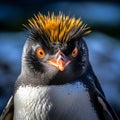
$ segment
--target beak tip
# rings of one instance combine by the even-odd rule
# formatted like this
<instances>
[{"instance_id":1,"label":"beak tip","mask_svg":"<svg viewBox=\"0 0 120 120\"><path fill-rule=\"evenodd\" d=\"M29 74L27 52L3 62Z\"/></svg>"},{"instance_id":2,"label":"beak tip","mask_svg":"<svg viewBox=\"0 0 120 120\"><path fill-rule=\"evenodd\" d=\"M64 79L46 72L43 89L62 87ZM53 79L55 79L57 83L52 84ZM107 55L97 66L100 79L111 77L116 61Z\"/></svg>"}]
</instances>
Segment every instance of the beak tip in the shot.
<instances>
[{"instance_id":1,"label":"beak tip","mask_svg":"<svg viewBox=\"0 0 120 120\"><path fill-rule=\"evenodd\" d=\"M60 71L64 71L65 68L59 68Z\"/></svg>"}]
</instances>

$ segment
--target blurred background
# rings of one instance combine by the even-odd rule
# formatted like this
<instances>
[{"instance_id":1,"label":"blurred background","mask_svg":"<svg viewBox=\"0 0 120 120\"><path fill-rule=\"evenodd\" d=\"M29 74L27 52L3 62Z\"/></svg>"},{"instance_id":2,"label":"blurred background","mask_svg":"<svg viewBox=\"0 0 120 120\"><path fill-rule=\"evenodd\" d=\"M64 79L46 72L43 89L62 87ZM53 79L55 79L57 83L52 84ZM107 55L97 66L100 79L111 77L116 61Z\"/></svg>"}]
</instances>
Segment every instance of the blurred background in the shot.
<instances>
[{"instance_id":1,"label":"blurred background","mask_svg":"<svg viewBox=\"0 0 120 120\"><path fill-rule=\"evenodd\" d=\"M91 62L94 70L102 86L105 93L107 99L120 117L120 3L114 0L110 2L106 0L102 1L98 0L97 1L77 0L56 0L54 3L54 0L16 0L1 0L0 3L0 115L9 98L13 92L13 87L18 75L19 75L21 67L21 61L22 49L28 34L22 25L27 23L27 19L33 17L33 14L38 14L36 13L40 12L47 15L48 11L52 12L54 11L56 15L61 11L67 15L73 16L77 18L81 17L82 20L90 26L93 32L90 34L84 37L88 45L90 57Z\"/></svg>"}]
</instances>

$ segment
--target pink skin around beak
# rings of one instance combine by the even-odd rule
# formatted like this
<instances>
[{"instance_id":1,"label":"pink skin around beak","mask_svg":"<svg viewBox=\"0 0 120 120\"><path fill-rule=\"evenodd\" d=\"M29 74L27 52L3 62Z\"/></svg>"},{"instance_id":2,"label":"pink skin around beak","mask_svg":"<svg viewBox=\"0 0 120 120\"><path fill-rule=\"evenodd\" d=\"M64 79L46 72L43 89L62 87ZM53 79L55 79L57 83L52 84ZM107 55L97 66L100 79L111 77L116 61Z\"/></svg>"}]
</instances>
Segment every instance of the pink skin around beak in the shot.
<instances>
[{"instance_id":1,"label":"pink skin around beak","mask_svg":"<svg viewBox=\"0 0 120 120\"><path fill-rule=\"evenodd\" d=\"M57 69L61 71L64 71L65 68L71 61L67 59L65 55L59 50L55 55L56 56L52 59L47 61L49 62L48 63L52 65Z\"/></svg>"}]
</instances>

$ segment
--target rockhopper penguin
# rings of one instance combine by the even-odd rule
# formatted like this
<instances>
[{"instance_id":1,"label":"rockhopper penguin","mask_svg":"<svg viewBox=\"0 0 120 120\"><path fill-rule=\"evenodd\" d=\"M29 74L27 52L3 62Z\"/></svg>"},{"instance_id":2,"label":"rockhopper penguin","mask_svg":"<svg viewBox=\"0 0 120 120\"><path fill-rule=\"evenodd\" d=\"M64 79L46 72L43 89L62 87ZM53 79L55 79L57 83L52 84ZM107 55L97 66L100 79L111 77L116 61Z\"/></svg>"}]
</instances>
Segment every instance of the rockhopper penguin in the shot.
<instances>
[{"instance_id":1,"label":"rockhopper penguin","mask_svg":"<svg viewBox=\"0 0 120 120\"><path fill-rule=\"evenodd\" d=\"M39 14L28 20L28 25L26 26L30 33L23 50L21 75L20 73L15 85L14 95L10 99L4 111L1 116L1 120L118 120L117 116L110 106L106 100L104 93L92 69L89 59L88 49L86 44L83 38L83 36L89 33L90 31L89 27L83 23L81 19L71 18L60 13L56 17L53 13L46 16L39 13Z\"/></svg>"}]
</instances>

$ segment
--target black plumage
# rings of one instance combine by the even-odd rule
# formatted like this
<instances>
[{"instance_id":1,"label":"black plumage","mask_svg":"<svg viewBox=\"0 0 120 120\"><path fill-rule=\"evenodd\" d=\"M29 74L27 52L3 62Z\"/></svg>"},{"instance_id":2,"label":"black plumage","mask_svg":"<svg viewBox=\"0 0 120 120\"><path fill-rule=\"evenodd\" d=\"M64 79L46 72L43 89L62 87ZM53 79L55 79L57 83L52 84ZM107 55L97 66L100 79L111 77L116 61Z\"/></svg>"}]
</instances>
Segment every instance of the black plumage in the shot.
<instances>
[{"instance_id":1,"label":"black plumage","mask_svg":"<svg viewBox=\"0 0 120 120\"><path fill-rule=\"evenodd\" d=\"M13 97L11 97L10 101L7 106L1 117L2 120L9 120L13 119L13 115L15 120L28 119L33 120L70 120L68 119L75 120L93 120L91 119L98 120L116 120L118 119L116 115L106 100L104 93L92 69L89 59L89 55L87 45L82 37L86 34L90 32L89 27L83 23L80 19L70 18L61 14L61 13L57 16L48 14L48 16L44 16L40 13L29 21L29 25L27 27L30 32L28 39L25 44L23 52L22 61L22 68L21 73L18 78L15 84L15 91ZM60 95L62 98L60 98L61 102L64 101L64 98L68 101L73 104L72 108L70 104L68 104L65 109L60 102L59 104L66 110L62 111L60 106L58 105L59 99L54 98L57 96L55 90L65 92L66 96ZM83 92L83 97L78 95L78 96L74 96L73 92L76 94L72 88L68 88L69 90L66 89L69 85L74 88L81 92L83 88ZM85 104L81 103L81 99L85 99L83 98L87 98ZM80 105L85 106L85 110L81 111L82 107ZM75 98L70 98L71 100L66 99L73 95ZM90 113L92 117L86 117ZM42 100L45 96L45 101L43 102ZM42 93L45 89L45 93L43 95ZM77 107L77 113L75 111ZM40 94L37 93L39 90ZM25 92L21 90L22 88ZM59 98L59 93L57 97ZM28 93L30 96L29 98ZM28 91L25 90L28 89Z\"/></svg>"}]
</instances>

